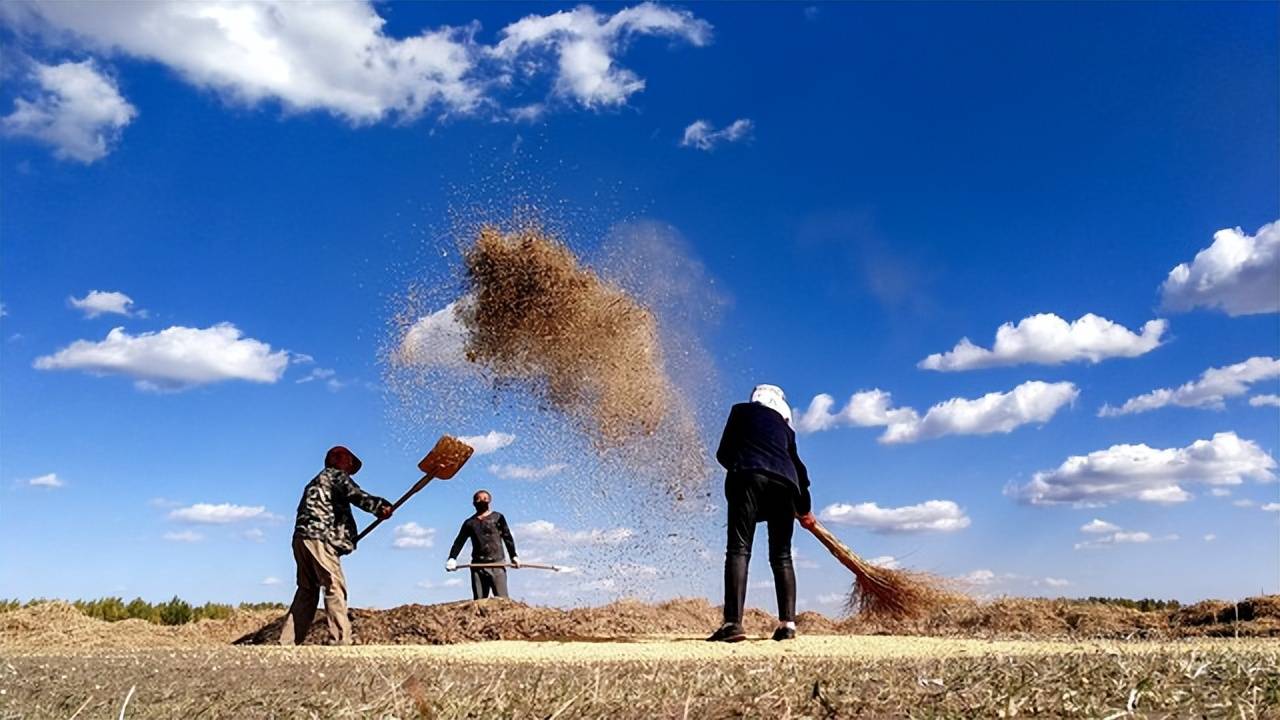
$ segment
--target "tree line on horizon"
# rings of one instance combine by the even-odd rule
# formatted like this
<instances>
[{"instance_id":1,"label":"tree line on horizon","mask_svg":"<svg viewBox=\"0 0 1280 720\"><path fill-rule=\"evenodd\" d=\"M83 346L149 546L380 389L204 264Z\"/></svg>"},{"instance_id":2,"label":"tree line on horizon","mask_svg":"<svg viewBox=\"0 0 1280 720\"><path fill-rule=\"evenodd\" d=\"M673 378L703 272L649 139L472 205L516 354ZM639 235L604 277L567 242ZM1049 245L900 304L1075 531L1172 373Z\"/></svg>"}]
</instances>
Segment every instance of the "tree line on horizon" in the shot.
<instances>
[{"instance_id":1,"label":"tree line on horizon","mask_svg":"<svg viewBox=\"0 0 1280 720\"><path fill-rule=\"evenodd\" d=\"M209 602L202 605L193 605L175 595L168 602L152 603L138 597L126 602L120 597L111 596L90 600L76 600L68 602L89 617L109 622L114 622L129 619L139 619L161 625L180 625L205 619L223 619L229 617L237 610L284 610L286 606L277 602L242 602L237 605ZM39 598L25 601L14 599L0 599L0 613L56 600Z\"/></svg>"}]
</instances>

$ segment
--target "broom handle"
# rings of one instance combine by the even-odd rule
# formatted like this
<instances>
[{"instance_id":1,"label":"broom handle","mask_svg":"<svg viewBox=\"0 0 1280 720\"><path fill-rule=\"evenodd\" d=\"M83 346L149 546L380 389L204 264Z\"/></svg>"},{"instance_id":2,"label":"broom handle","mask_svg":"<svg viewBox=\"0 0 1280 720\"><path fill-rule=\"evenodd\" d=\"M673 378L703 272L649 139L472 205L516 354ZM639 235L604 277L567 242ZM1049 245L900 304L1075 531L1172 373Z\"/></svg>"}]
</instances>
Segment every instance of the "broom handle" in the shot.
<instances>
[{"instance_id":1,"label":"broom handle","mask_svg":"<svg viewBox=\"0 0 1280 720\"><path fill-rule=\"evenodd\" d=\"M865 569L862 565L857 555L819 522L815 520L809 530L830 553L847 568L856 573L861 574Z\"/></svg>"},{"instance_id":2,"label":"broom handle","mask_svg":"<svg viewBox=\"0 0 1280 720\"><path fill-rule=\"evenodd\" d=\"M403 495L391 506L392 513L398 509L410 498L415 494L421 490L433 479L433 475L427 474L419 480ZM383 518L376 518L371 524L358 534L355 542L359 542L375 528L383 522Z\"/></svg>"}]
</instances>

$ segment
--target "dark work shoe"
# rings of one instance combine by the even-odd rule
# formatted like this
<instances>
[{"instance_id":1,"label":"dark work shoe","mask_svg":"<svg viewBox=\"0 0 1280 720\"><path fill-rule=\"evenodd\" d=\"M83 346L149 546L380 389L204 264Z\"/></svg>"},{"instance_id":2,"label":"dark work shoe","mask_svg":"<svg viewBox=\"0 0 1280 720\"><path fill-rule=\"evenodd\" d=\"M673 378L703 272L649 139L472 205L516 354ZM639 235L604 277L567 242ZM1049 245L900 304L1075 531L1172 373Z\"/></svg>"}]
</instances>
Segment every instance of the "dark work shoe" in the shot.
<instances>
[{"instance_id":1,"label":"dark work shoe","mask_svg":"<svg viewBox=\"0 0 1280 720\"><path fill-rule=\"evenodd\" d=\"M741 625L732 623L726 623L706 639L710 642L726 642L730 643L742 641L746 639L746 634Z\"/></svg>"},{"instance_id":2,"label":"dark work shoe","mask_svg":"<svg viewBox=\"0 0 1280 720\"><path fill-rule=\"evenodd\" d=\"M774 632L772 638L775 641L792 640L796 638L796 630L793 628L785 626L779 626Z\"/></svg>"}]
</instances>

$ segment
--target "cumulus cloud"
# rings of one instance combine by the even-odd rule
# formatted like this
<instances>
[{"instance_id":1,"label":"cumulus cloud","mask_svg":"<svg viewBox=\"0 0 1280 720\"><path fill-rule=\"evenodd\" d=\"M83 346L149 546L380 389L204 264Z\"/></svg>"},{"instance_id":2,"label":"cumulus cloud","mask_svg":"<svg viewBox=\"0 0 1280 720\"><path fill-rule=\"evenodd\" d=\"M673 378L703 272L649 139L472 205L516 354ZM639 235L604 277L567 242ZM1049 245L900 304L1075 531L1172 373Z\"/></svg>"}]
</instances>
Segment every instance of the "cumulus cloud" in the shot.
<instances>
[{"instance_id":1,"label":"cumulus cloud","mask_svg":"<svg viewBox=\"0 0 1280 720\"><path fill-rule=\"evenodd\" d=\"M492 430L483 435L469 436L461 436L457 439L472 447L476 456L489 454L509 445L516 439L515 435Z\"/></svg>"},{"instance_id":2,"label":"cumulus cloud","mask_svg":"<svg viewBox=\"0 0 1280 720\"><path fill-rule=\"evenodd\" d=\"M49 473L43 475L31 478L25 481L25 484L32 487L55 488L59 488L64 487L65 482L58 477L56 473Z\"/></svg>"},{"instance_id":3,"label":"cumulus cloud","mask_svg":"<svg viewBox=\"0 0 1280 720\"><path fill-rule=\"evenodd\" d=\"M1042 583L1047 586L1057 588L1068 586L1071 583L1066 579L1050 577L1045 577L1040 581L1036 581Z\"/></svg>"},{"instance_id":4,"label":"cumulus cloud","mask_svg":"<svg viewBox=\"0 0 1280 720\"><path fill-rule=\"evenodd\" d=\"M276 517L266 511L265 506L245 506L228 503L213 504L209 503L197 503L190 506L174 509L168 513L169 519L177 521L201 524L226 524L256 519L272 519Z\"/></svg>"},{"instance_id":5,"label":"cumulus cloud","mask_svg":"<svg viewBox=\"0 0 1280 720\"><path fill-rule=\"evenodd\" d=\"M1178 503L1190 499L1191 495L1182 485L1189 484L1216 486L1239 485L1246 477L1263 483L1273 480L1276 461L1253 441L1241 439L1233 432L1216 433L1210 440L1198 440L1183 448L1156 449L1143 444L1122 444L1081 456L1072 456L1055 469L1035 473L1031 481L1021 486L1008 486L1005 493L1032 505L1073 504L1079 506L1100 506L1123 500L1160 503Z\"/></svg>"},{"instance_id":6,"label":"cumulus cloud","mask_svg":"<svg viewBox=\"0 0 1280 720\"><path fill-rule=\"evenodd\" d=\"M877 533L951 532L970 526L970 519L955 502L947 500L930 500L920 504L895 508L882 508L872 501L854 505L842 503L829 505L820 511L819 516L823 521L865 528Z\"/></svg>"},{"instance_id":7,"label":"cumulus cloud","mask_svg":"<svg viewBox=\"0 0 1280 720\"><path fill-rule=\"evenodd\" d=\"M261 585L268 586L280 585L282 582L279 578L272 576L268 576L261 581Z\"/></svg>"},{"instance_id":8,"label":"cumulus cloud","mask_svg":"<svg viewBox=\"0 0 1280 720\"><path fill-rule=\"evenodd\" d=\"M1265 512L1280 512L1280 503L1274 502L1270 502L1272 503L1267 503L1261 506L1261 510Z\"/></svg>"},{"instance_id":9,"label":"cumulus cloud","mask_svg":"<svg viewBox=\"0 0 1280 720\"><path fill-rule=\"evenodd\" d=\"M1217 537L1216 534L1208 533L1203 536L1203 542L1211 542L1215 541Z\"/></svg>"},{"instance_id":10,"label":"cumulus cloud","mask_svg":"<svg viewBox=\"0 0 1280 720\"><path fill-rule=\"evenodd\" d=\"M137 111L120 93L115 82L98 68L91 59L81 62L65 62L57 65L33 64L30 78L39 89L39 94L32 98L16 98L13 112L0 119L0 127L11 136L29 137L52 147L57 158L90 164L106 156L117 142L123 129L136 117Z\"/></svg>"},{"instance_id":11,"label":"cumulus cloud","mask_svg":"<svg viewBox=\"0 0 1280 720\"><path fill-rule=\"evenodd\" d=\"M1084 533L1093 534L1100 534L1111 533L1120 530L1120 527L1112 523L1095 518L1085 525L1081 526L1080 531Z\"/></svg>"},{"instance_id":12,"label":"cumulus cloud","mask_svg":"<svg viewBox=\"0 0 1280 720\"><path fill-rule=\"evenodd\" d=\"M620 10L612 15L602 14L586 5L544 16L530 15L504 28L492 54L507 61L526 59L525 69L540 67L541 57L548 53L554 57L554 92L557 96L573 100L588 108L610 107L624 104L631 95L644 89L646 82L634 72L617 64L617 56L630 39L642 35L664 36L684 41L695 46L703 46L710 41L711 25L688 12L649 2Z\"/></svg>"},{"instance_id":13,"label":"cumulus cloud","mask_svg":"<svg viewBox=\"0 0 1280 720\"><path fill-rule=\"evenodd\" d=\"M259 528L251 528L241 533L241 537L250 541L260 543L265 541L265 532Z\"/></svg>"},{"instance_id":14,"label":"cumulus cloud","mask_svg":"<svg viewBox=\"0 0 1280 720\"><path fill-rule=\"evenodd\" d=\"M964 582L969 584L983 586L993 584L996 580L996 574L992 571L988 569L978 569L968 573L959 579Z\"/></svg>"},{"instance_id":15,"label":"cumulus cloud","mask_svg":"<svg viewBox=\"0 0 1280 720\"><path fill-rule=\"evenodd\" d=\"M1219 309L1232 316L1280 312L1280 220L1263 226L1251 237L1238 227L1219 230L1214 234L1212 245L1198 252L1190 263L1182 263L1171 270L1161 289L1162 305L1170 311L1188 311L1198 307Z\"/></svg>"},{"instance_id":16,"label":"cumulus cloud","mask_svg":"<svg viewBox=\"0 0 1280 720\"><path fill-rule=\"evenodd\" d=\"M392 547L399 549L419 549L433 547L436 529L424 527L415 522L407 522L394 528Z\"/></svg>"},{"instance_id":17,"label":"cumulus cloud","mask_svg":"<svg viewBox=\"0 0 1280 720\"><path fill-rule=\"evenodd\" d=\"M128 316L132 314L131 306L135 302L127 295L117 291L106 291L92 290L83 298L69 297L68 301L71 306L82 311L86 318L94 318L104 314L117 314Z\"/></svg>"},{"instance_id":18,"label":"cumulus cloud","mask_svg":"<svg viewBox=\"0 0 1280 720\"><path fill-rule=\"evenodd\" d=\"M634 536L634 531L624 527L606 529L567 530L545 520L536 520L531 522L516 524L513 528L513 535L517 538L536 543L551 543L559 545L616 545Z\"/></svg>"},{"instance_id":19,"label":"cumulus cloud","mask_svg":"<svg viewBox=\"0 0 1280 720\"><path fill-rule=\"evenodd\" d=\"M468 364L465 350L468 332L458 317L459 303L466 303L465 299L448 304L443 308L420 318L406 331L397 349L395 358L398 363L412 367L443 368L461 368Z\"/></svg>"},{"instance_id":20,"label":"cumulus cloud","mask_svg":"<svg viewBox=\"0 0 1280 720\"><path fill-rule=\"evenodd\" d=\"M1176 533L1157 538L1153 537L1150 533L1143 531L1128 531L1119 530L1099 537L1076 543L1073 548L1077 550L1103 549L1123 544L1143 544L1153 542L1173 541L1178 539Z\"/></svg>"},{"instance_id":21,"label":"cumulus cloud","mask_svg":"<svg viewBox=\"0 0 1280 720\"><path fill-rule=\"evenodd\" d=\"M994 392L975 399L954 398L932 406L922 417L912 408L890 408L890 394L877 390L855 393L843 410L833 413L834 399L824 393L814 397L806 411L796 413L795 430L802 433L843 426L884 426L885 430L878 441L885 444L906 443L952 435L975 435L1010 432L1022 425L1047 422L1059 409L1075 400L1079 392L1075 385L1069 382L1047 383L1040 381L1028 381L1007 392Z\"/></svg>"},{"instance_id":22,"label":"cumulus cloud","mask_svg":"<svg viewBox=\"0 0 1280 720\"><path fill-rule=\"evenodd\" d=\"M738 119L729 125L718 130L708 121L699 119L695 121L685 128L680 143L680 147L688 147L709 151L720 144L737 142L749 138L754 126L750 119Z\"/></svg>"},{"instance_id":23,"label":"cumulus cloud","mask_svg":"<svg viewBox=\"0 0 1280 720\"><path fill-rule=\"evenodd\" d=\"M1272 394L1263 394L1249 398L1249 405L1255 407L1280 407L1280 395Z\"/></svg>"},{"instance_id":24,"label":"cumulus cloud","mask_svg":"<svg viewBox=\"0 0 1280 720\"><path fill-rule=\"evenodd\" d=\"M541 467L510 464L498 464L490 465L489 470L492 474L502 479L523 480L540 480L560 474L569 465L562 463L553 463Z\"/></svg>"},{"instance_id":25,"label":"cumulus cloud","mask_svg":"<svg viewBox=\"0 0 1280 720\"><path fill-rule=\"evenodd\" d=\"M868 559L868 562L872 565L888 569L896 569L901 567L900 563L894 556L879 556Z\"/></svg>"},{"instance_id":26,"label":"cumulus cloud","mask_svg":"<svg viewBox=\"0 0 1280 720\"><path fill-rule=\"evenodd\" d=\"M274 383L282 376L289 362L288 351L273 351L269 344L243 336L242 332L229 322L205 328L171 327L161 331L132 335L120 327L112 329L102 341L78 340L53 354L36 358L33 367L43 370L80 370L93 374L120 374L134 377L139 388L151 390L178 390L200 385L231 380L242 380L261 383Z\"/></svg>"},{"instance_id":27,"label":"cumulus cloud","mask_svg":"<svg viewBox=\"0 0 1280 720\"><path fill-rule=\"evenodd\" d=\"M1167 328L1166 320L1148 320L1139 335L1108 319L1089 313L1070 323L1050 312L1024 318L1015 325L1007 323L998 328L993 349L987 349L974 345L966 336L949 352L930 355L918 363L919 368L940 371L957 371L1031 363L1053 365L1077 361L1096 363L1108 358L1141 356L1159 346L1161 337Z\"/></svg>"},{"instance_id":28,"label":"cumulus cloud","mask_svg":"<svg viewBox=\"0 0 1280 720\"><path fill-rule=\"evenodd\" d=\"M373 2L304 3L275 0L235 4L203 0L181 2L127 3L115 8L94 2L10 3L8 17L13 24L63 40L69 38L85 48L163 63L192 85L218 93L229 102L245 105L276 103L289 112L324 111L358 125L390 119L411 120L428 113L439 116L487 114L498 119L513 114L502 107L506 95L520 99L520 108L542 107L527 100L544 77L552 77L552 95L588 108L617 107L645 87L644 79L618 62L636 36L662 36L701 46L710 41L710 25L687 12L648 2L602 14L585 5L547 15L530 15L501 29L495 46L477 42L478 22L428 29L406 37L391 37Z\"/></svg>"},{"instance_id":29,"label":"cumulus cloud","mask_svg":"<svg viewBox=\"0 0 1280 720\"><path fill-rule=\"evenodd\" d=\"M1171 405L1183 407L1221 409L1225 407L1224 399L1246 394L1253 383L1280 377L1280 359L1258 356L1233 365L1205 370L1198 380L1188 382L1177 388L1162 388L1131 398L1118 408L1105 405L1098 412L1099 417L1109 417L1146 412Z\"/></svg>"},{"instance_id":30,"label":"cumulus cloud","mask_svg":"<svg viewBox=\"0 0 1280 720\"><path fill-rule=\"evenodd\" d=\"M185 531L169 532L163 534L163 539L173 542L192 543L200 542L204 536L191 530L183 530Z\"/></svg>"}]
</instances>

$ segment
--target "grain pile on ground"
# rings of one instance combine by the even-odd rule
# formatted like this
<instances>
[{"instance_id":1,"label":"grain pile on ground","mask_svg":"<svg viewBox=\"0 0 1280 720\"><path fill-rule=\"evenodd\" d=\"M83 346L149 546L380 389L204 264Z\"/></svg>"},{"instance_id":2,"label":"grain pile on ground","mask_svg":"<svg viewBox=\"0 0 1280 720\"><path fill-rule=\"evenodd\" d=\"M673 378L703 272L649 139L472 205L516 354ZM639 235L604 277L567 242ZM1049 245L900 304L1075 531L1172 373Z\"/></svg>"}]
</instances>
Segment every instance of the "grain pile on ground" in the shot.
<instances>
[{"instance_id":1,"label":"grain pile on ground","mask_svg":"<svg viewBox=\"0 0 1280 720\"><path fill-rule=\"evenodd\" d=\"M1242 601L1254 613L1249 620L1202 622L1203 617L1174 611L1141 611L1105 604L1063 600L1009 598L986 602L967 601L949 604L931 615L908 620L857 616L839 622L815 612L800 613L798 624L801 634L880 634L930 636L1029 639L1060 638L1167 638L1217 636L1280 637L1280 598L1270 596ZM443 644L497 640L633 639L653 635L699 636L722 619L719 608L702 599L678 599L654 605L624 600L593 608L565 609L532 607L515 601L454 602L436 605L408 605L386 610L351 610L356 644ZM774 618L760 609L749 609L745 622L749 634L766 637L777 624ZM279 638L281 619L277 619L236 641L245 644L270 644ZM307 643L324 643L326 631L319 626L313 627Z\"/></svg>"},{"instance_id":2,"label":"grain pile on ground","mask_svg":"<svg viewBox=\"0 0 1280 720\"><path fill-rule=\"evenodd\" d=\"M434 605L407 605L383 611L355 609L350 612L356 644L440 644L500 640L626 639L654 635L698 635L721 622L721 611L703 599L678 599L656 605L626 600L591 608L565 609L533 607L510 600L464 601ZM820 613L801 613L797 623L803 633L833 634L837 624ZM278 619L238 640L241 644L270 644L278 639L283 618ZM759 609L750 609L745 623L749 631L758 635L768 635L776 625L776 619ZM319 625L313 627L306 641L311 644L326 642L326 630Z\"/></svg>"},{"instance_id":3,"label":"grain pile on ground","mask_svg":"<svg viewBox=\"0 0 1280 720\"><path fill-rule=\"evenodd\" d=\"M137 619L108 622L88 617L69 603L54 601L0 613L0 645L16 647L70 647L135 648L181 646L213 646L227 644L280 615L276 610L235 610L229 618L218 620L204 620L177 626L164 626Z\"/></svg>"}]
</instances>

